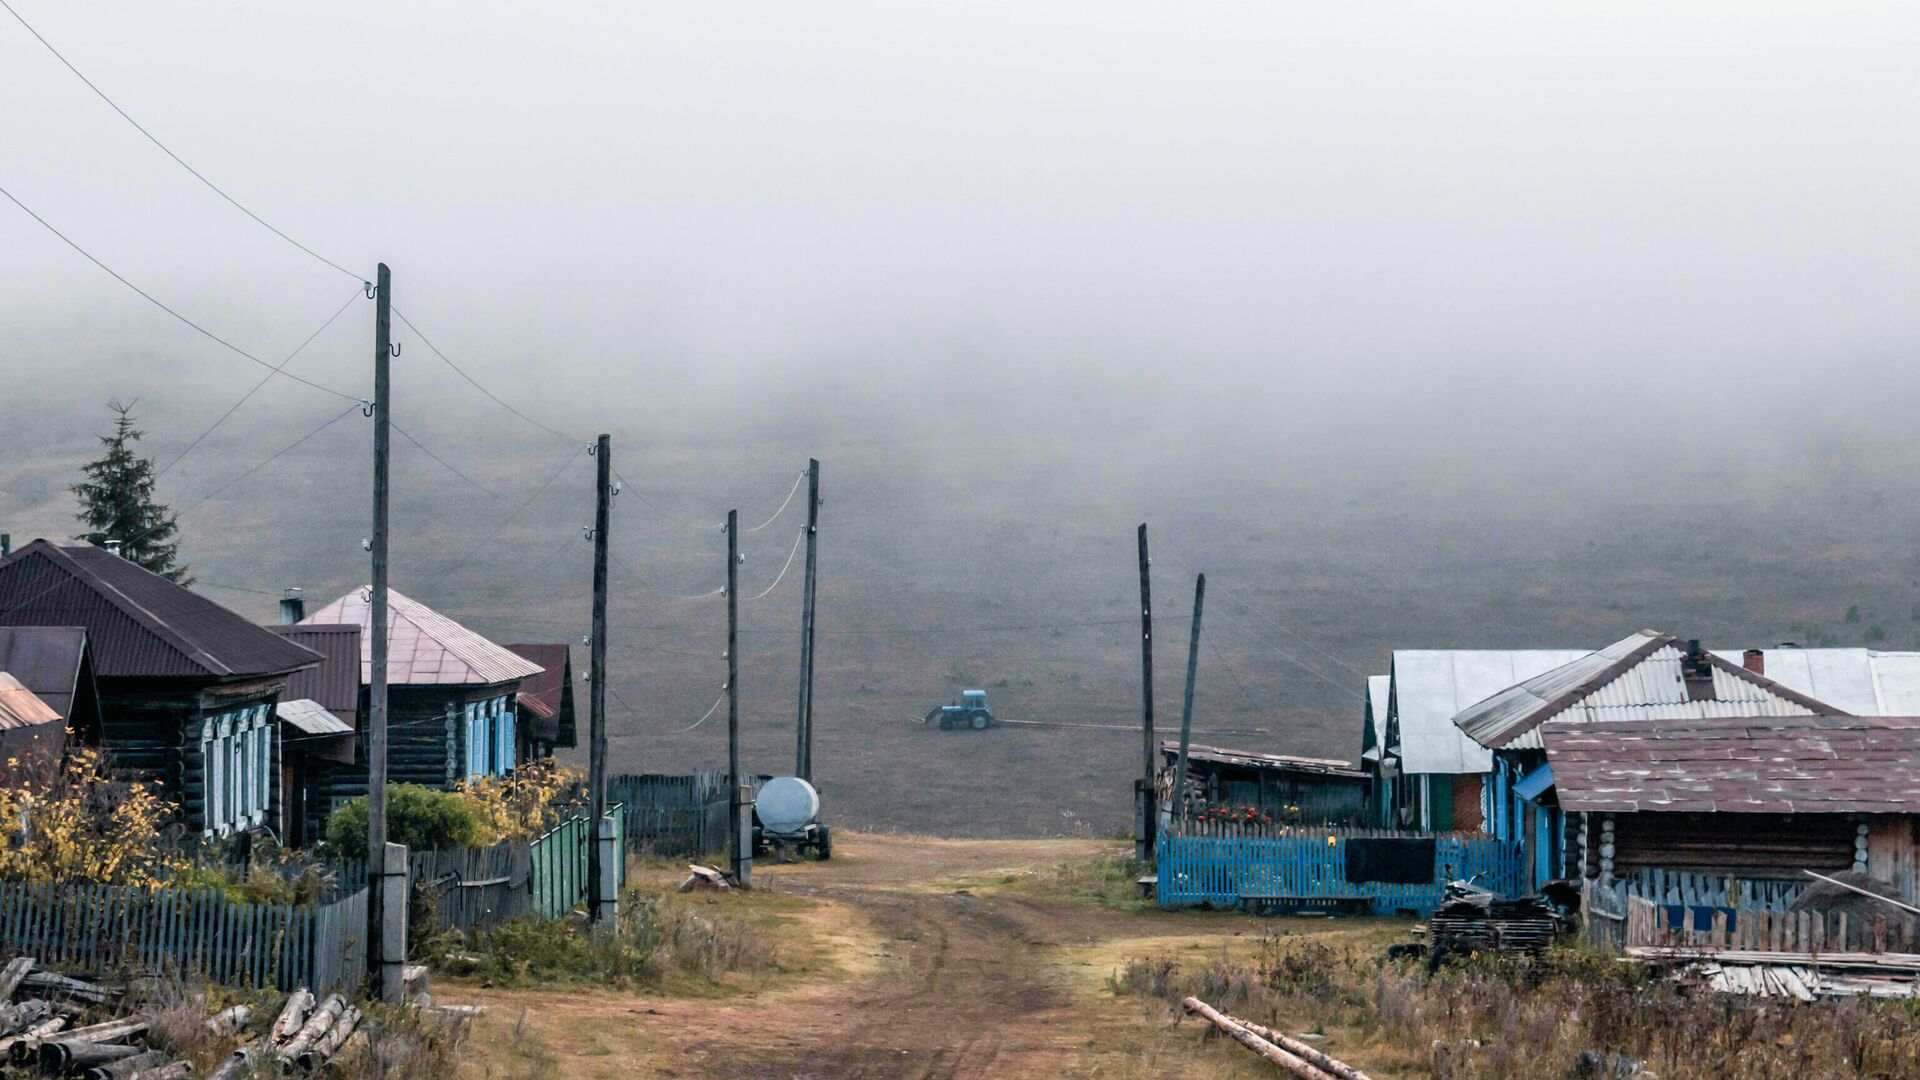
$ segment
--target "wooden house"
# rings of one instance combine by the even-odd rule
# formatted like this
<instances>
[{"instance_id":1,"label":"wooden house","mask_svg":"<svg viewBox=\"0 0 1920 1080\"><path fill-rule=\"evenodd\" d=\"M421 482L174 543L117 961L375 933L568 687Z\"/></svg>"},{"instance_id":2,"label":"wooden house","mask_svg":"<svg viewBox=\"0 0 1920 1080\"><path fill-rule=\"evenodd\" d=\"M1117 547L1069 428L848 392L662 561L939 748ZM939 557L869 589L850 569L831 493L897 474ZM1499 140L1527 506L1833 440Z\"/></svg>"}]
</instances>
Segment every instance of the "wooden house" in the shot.
<instances>
[{"instance_id":1,"label":"wooden house","mask_svg":"<svg viewBox=\"0 0 1920 1080\"><path fill-rule=\"evenodd\" d=\"M31 755L58 755L69 733L87 745L98 745L100 737L99 704L85 628L79 627L28 627L0 627L0 685L0 694L30 695L52 716L32 723L26 714L17 712L0 727L0 759L26 759ZM0 712L6 711L7 701L0 697Z\"/></svg>"},{"instance_id":2,"label":"wooden house","mask_svg":"<svg viewBox=\"0 0 1920 1080\"><path fill-rule=\"evenodd\" d=\"M524 681L543 672L542 667L399 592L390 590L388 678L388 773L390 781L445 789L469 777L507 775L517 765L519 750L517 696ZM370 603L367 590L355 590L333 601L296 625L302 628L329 625L360 627L360 710L363 719L371 673Z\"/></svg>"},{"instance_id":3,"label":"wooden house","mask_svg":"<svg viewBox=\"0 0 1920 1080\"><path fill-rule=\"evenodd\" d=\"M1684 642L1669 634L1644 629L1610 645L1518 683L1458 713L1455 726L1492 756L1486 829L1497 838L1524 845L1533 884L1574 874L1578 826L1559 801L1542 732L1549 725L1602 727L1620 723L1683 726L1694 720L1732 716L1758 718L1789 724L1809 716L1841 711L1702 649L1697 641Z\"/></svg>"},{"instance_id":4,"label":"wooden house","mask_svg":"<svg viewBox=\"0 0 1920 1080\"><path fill-rule=\"evenodd\" d=\"M1246 815L1256 820L1283 823L1360 825L1366 823L1369 774L1341 761L1250 752L1190 744L1188 750L1188 783L1185 791L1190 814L1213 812L1228 816ZM1159 780L1161 806L1170 805L1178 752L1177 740L1161 742L1162 764Z\"/></svg>"},{"instance_id":5,"label":"wooden house","mask_svg":"<svg viewBox=\"0 0 1920 1080\"><path fill-rule=\"evenodd\" d=\"M38 539L0 561L0 625L84 628L98 692L101 744L115 770L160 783L186 823L205 837L223 837L265 825L272 793L271 756L277 722L274 712L291 674L318 664L319 657L205 598L98 547L57 545Z\"/></svg>"},{"instance_id":6,"label":"wooden house","mask_svg":"<svg viewBox=\"0 0 1920 1080\"><path fill-rule=\"evenodd\" d=\"M542 671L523 680L517 696L519 756L521 760L551 757L556 749L577 747L574 681L570 658L570 647L564 643L518 643L505 646L516 654L541 667Z\"/></svg>"},{"instance_id":7,"label":"wooden house","mask_svg":"<svg viewBox=\"0 0 1920 1080\"><path fill-rule=\"evenodd\" d=\"M326 816L345 799L366 795L368 778L360 677L361 631L357 625L271 626L271 631L318 654L322 660L314 668L293 674L277 710L281 725L277 748L278 797L271 810L281 836L288 845L300 848L323 839Z\"/></svg>"}]
</instances>

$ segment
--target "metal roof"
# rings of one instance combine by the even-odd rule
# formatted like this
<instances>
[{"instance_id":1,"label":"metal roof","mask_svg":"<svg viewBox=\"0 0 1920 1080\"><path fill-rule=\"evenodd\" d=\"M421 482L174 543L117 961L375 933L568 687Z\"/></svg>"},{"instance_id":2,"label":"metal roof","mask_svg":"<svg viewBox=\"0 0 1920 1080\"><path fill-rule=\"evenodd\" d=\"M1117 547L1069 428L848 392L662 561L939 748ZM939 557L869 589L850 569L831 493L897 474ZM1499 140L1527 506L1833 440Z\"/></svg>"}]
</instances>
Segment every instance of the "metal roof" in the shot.
<instances>
[{"instance_id":1,"label":"metal roof","mask_svg":"<svg viewBox=\"0 0 1920 1080\"><path fill-rule=\"evenodd\" d=\"M1765 676L1779 684L1834 706L1835 710L1855 715L1920 715L1920 652L1871 650L1864 648L1811 648L1781 647L1761 650ZM1734 664L1744 663L1744 652L1724 651L1716 654Z\"/></svg>"},{"instance_id":2,"label":"metal roof","mask_svg":"<svg viewBox=\"0 0 1920 1080\"><path fill-rule=\"evenodd\" d=\"M1569 811L1773 813L1920 813L1920 717L1869 717L1814 715L1795 717L1716 717L1592 724L1552 722L1542 730L1560 806Z\"/></svg>"},{"instance_id":3,"label":"metal roof","mask_svg":"<svg viewBox=\"0 0 1920 1080\"><path fill-rule=\"evenodd\" d=\"M1188 761L1204 761L1251 768L1283 770L1362 779L1368 777L1365 772L1353 768L1349 761L1249 752L1189 743ZM1171 760L1176 760L1179 746L1177 740L1162 740L1161 749Z\"/></svg>"},{"instance_id":4,"label":"metal roof","mask_svg":"<svg viewBox=\"0 0 1920 1080\"><path fill-rule=\"evenodd\" d=\"M481 685L515 681L540 673L543 668L401 593L389 589L388 672L389 685ZM365 590L357 589L333 601L297 625L348 624L370 627L371 606ZM371 677L371 634L361 634L361 681L368 682Z\"/></svg>"},{"instance_id":5,"label":"metal roof","mask_svg":"<svg viewBox=\"0 0 1920 1080\"><path fill-rule=\"evenodd\" d=\"M80 627L0 627L0 670L9 673L64 719L71 717L85 669L86 649L86 630Z\"/></svg>"},{"instance_id":6,"label":"metal roof","mask_svg":"<svg viewBox=\"0 0 1920 1080\"><path fill-rule=\"evenodd\" d=\"M1711 677L1711 698L1693 699L1683 673L1684 650L1674 636L1644 629L1610 645L1508 688L1456 715L1455 724L1472 739L1490 749L1541 749L1539 725L1554 720L1598 722L1740 716L1791 716L1838 711L1710 654L1706 655Z\"/></svg>"},{"instance_id":7,"label":"metal roof","mask_svg":"<svg viewBox=\"0 0 1920 1080\"><path fill-rule=\"evenodd\" d=\"M1391 677L1385 675L1367 676L1366 710L1363 733L1363 760L1378 760L1381 746L1385 739L1389 703L1391 696Z\"/></svg>"},{"instance_id":8,"label":"metal roof","mask_svg":"<svg viewBox=\"0 0 1920 1080\"><path fill-rule=\"evenodd\" d=\"M60 722L63 716L42 700L9 672L0 671L0 730L10 730Z\"/></svg>"},{"instance_id":9,"label":"metal roof","mask_svg":"<svg viewBox=\"0 0 1920 1080\"><path fill-rule=\"evenodd\" d=\"M1400 756L1402 773L1455 774L1485 772L1491 768L1491 752L1468 737L1452 722L1455 715L1465 708L1515 684L1588 654L1586 649L1553 650L1395 650L1392 657L1392 720L1387 738L1388 753Z\"/></svg>"},{"instance_id":10,"label":"metal roof","mask_svg":"<svg viewBox=\"0 0 1920 1080\"><path fill-rule=\"evenodd\" d=\"M293 699L280 701L276 707L276 713L280 721L308 735L352 735L355 730L353 725L342 720L319 702L309 699Z\"/></svg>"},{"instance_id":11,"label":"metal roof","mask_svg":"<svg viewBox=\"0 0 1920 1080\"><path fill-rule=\"evenodd\" d=\"M521 684L517 698L537 720L535 736L559 746L572 748L577 742L571 678L570 647L564 643L513 643L506 648L542 667L542 671L525 679Z\"/></svg>"},{"instance_id":12,"label":"metal roof","mask_svg":"<svg viewBox=\"0 0 1920 1080\"><path fill-rule=\"evenodd\" d=\"M319 654L322 662L314 668L296 673L290 677L285 694L287 698L304 698L316 702L350 725L357 726L360 690L361 627L349 624L276 625L268 629Z\"/></svg>"},{"instance_id":13,"label":"metal roof","mask_svg":"<svg viewBox=\"0 0 1920 1080\"><path fill-rule=\"evenodd\" d=\"M0 562L0 626L85 627L97 678L175 678L233 680L285 674L319 662L318 655L269 632L212 601L101 548L86 545L65 547L41 539L32 542Z\"/></svg>"}]
</instances>

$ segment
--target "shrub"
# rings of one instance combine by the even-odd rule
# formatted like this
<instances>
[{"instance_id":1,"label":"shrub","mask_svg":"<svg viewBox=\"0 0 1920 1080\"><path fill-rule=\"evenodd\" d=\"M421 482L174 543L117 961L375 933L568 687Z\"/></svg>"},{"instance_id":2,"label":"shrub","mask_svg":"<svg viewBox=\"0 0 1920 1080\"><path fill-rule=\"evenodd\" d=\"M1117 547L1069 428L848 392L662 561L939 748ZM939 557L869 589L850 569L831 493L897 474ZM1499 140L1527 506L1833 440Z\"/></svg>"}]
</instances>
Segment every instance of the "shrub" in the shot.
<instances>
[{"instance_id":1,"label":"shrub","mask_svg":"<svg viewBox=\"0 0 1920 1080\"><path fill-rule=\"evenodd\" d=\"M109 775L100 750L72 745L62 759L8 759L9 784L0 788L0 819L12 832L11 842L0 844L0 879L39 883L79 880L104 884L155 885L187 860L179 850L162 842L162 826L172 816L171 808L148 783L117 781Z\"/></svg>"},{"instance_id":2,"label":"shrub","mask_svg":"<svg viewBox=\"0 0 1920 1080\"><path fill-rule=\"evenodd\" d=\"M509 775L501 777L475 777L461 783L456 790L468 799L484 820L489 843L510 839L534 839L556 826L563 815L581 803L582 775L576 770L569 769L549 758L522 763Z\"/></svg>"},{"instance_id":3,"label":"shrub","mask_svg":"<svg viewBox=\"0 0 1920 1080\"><path fill-rule=\"evenodd\" d=\"M470 797L457 792L441 792L417 785L389 784L387 790L388 839L416 850L470 846L491 842L486 817ZM328 817L325 840L331 849L349 858L365 857L368 820L367 800L363 797L347 801Z\"/></svg>"}]
</instances>

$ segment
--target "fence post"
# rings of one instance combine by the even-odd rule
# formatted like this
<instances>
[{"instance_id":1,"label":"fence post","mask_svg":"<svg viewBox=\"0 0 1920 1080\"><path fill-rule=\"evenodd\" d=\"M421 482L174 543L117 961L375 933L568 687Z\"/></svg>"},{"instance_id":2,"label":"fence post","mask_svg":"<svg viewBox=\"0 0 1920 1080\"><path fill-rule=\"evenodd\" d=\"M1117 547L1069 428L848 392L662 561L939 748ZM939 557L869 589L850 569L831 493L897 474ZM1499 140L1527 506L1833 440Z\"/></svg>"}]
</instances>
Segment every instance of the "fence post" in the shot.
<instances>
[{"instance_id":1,"label":"fence post","mask_svg":"<svg viewBox=\"0 0 1920 1080\"><path fill-rule=\"evenodd\" d=\"M752 826L754 803L753 793L750 784L740 784L734 802L737 816L733 824L737 840L736 855L733 868L738 887L750 889L753 858L753 845Z\"/></svg>"},{"instance_id":2,"label":"fence post","mask_svg":"<svg viewBox=\"0 0 1920 1080\"><path fill-rule=\"evenodd\" d=\"M602 918L595 926L596 932L611 935L618 933L618 886L623 858L623 846L613 814L599 818L596 842L599 848L599 876L594 885Z\"/></svg>"},{"instance_id":3,"label":"fence post","mask_svg":"<svg viewBox=\"0 0 1920 1080\"><path fill-rule=\"evenodd\" d=\"M380 1000L391 1003L401 1003L404 994L403 973L408 933L408 850L405 845L388 842L381 854L380 874L383 886L378 892L382 909L379 915L381 934L378 969L374 974L375 989Z\"/></svg>"}]
</instances>

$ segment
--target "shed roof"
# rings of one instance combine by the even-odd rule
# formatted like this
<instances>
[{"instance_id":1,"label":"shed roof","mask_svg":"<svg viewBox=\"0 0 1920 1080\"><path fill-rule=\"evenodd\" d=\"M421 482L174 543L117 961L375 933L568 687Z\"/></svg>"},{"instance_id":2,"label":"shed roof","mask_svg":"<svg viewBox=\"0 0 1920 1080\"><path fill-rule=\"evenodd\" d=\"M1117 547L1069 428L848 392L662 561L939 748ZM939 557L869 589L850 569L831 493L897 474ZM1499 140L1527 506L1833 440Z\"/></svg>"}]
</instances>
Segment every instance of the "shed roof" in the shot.
<instances>
[{"instance_id":1,"label":"shed roof","mask_svg":"<svg viewBox=\"0 0 1920 1080\"><path fill-rule=\"evenodd\" d=\"M1343 760L1311 758L1287 755L1265 754L1189 743L1188 752L1189 761L1203 761L1249 768L1299 772L1348 778L1365 779L1369 774L1351 767L1351 763ZM1177 757L1179 743L1175 740L1162 740L1161 749L1172 761Z\"/></svg>"},{"instance_id":2,"label":"shed roof","mask_svg":"<svg viewBox=\"0 0 1920 1080\"><path fill-rule=\"evenodd\" d=\"M1643 629L1619 641L1508 688L1458 713L1454 722L1468 736L1489 749L1540 749L1539 725L1552 720L1602 722L1720 716L1787 716L1840 711L1711 654L1705 656L1711 674L1711 696L1697 698L1690 692L1683 673L1684 648L1673 635Z\"/></svg>"},{"instance_id":3,"label":"shed roof","mask_svg":"<svg viewBox=\"0 0 1920 1080\"><path fill-rule=\"evenodd\" d=\"M319 656L262 628L222 606L106 550L89 545L60 546L39 538L0 562L0 625L86 628L96 675L101 678L183 678L225 681L285 674L318 663Z\"/></svg>"},{"instance_id":4,"label":"shed roof","mask_svg":"<svg viewBox=\"0 0 1920 1080\"><path fill-rule=\"evenodd\" d=\"M1569 811L1771 813L1920 813L1920 717L1809 716L1705 717L1601 723L1552 722L1542 729L1559 805Z\"/></svg>"},{"instance_id":5,"label":"shed roof","mask_svg":"<svg viewBox=\"0 0 1920 1080\"><path fill-rule=\"evenodd\" d=\"M1836 710L1855 715L1920 715L1920 652L1875 650L1863 648L1813 648L1781 647L1761 650L1765 676L1783 686L1831 705ZM1731 663L1743 664L1744 652L1727 651L1716 653Z\"/></svg>"},{"instance_id":6,"label":"shed roof","mask_svg":"<svg viewBox=\"0 0 1920 1080\"><path fill-rule=\"evenodd\" d=\"M520 680L542 672L542 667L397 591L389 589L388 674L389 685L482 685ZM297 625L350 624L366 629L371 624L371 606L364 589L356 589L333 601ZM371 682L371 634L361 634L361 682Z\"/></svg>"},{"instance_id":7,"label":"shed roof","mask_svg":"<svg viewBox=\"0 0 1920 1080\"><path fill-rule=\"evenodd\" d=\"M9 672L0 671L0 730L11 730L62 721L62 715L37 696Z\"/></svg>"},{"instance_id":8,"label":"shed roof","mask_svg":"<svg viewBox=\"0 0 1920 1080\"><path fill-rule=\"evenodd\" d=\"M309 699L351 726L357 726L360 688L361 627L353 624L299 624L268 627L271 631L322 656L320 664L290 677L285 696L292 699Z\"/></svg>"},{"instance_id":9,"label":"shed roof","mask_svg":"<svg viewBox=\"0 0 1920 1080\"><path fill-rule=\"evenodd\" d=\"M7 671L63 719L71 718L81 681L86 672L86 630L81 627L0 627L0 671Z\"/></svg>"},{"instance_id":10,"label":"shed roof","mask_svg":"<svg viewBox=\"0 0 1920 1080\"><path fill-rule=\"evenodd\" d=\"M516 643L505 646L518 655L540 666L542 671L525 679L521 684L517 698L541 721L540 737L558 746L572 747L577 741L569 682L571 678L570 647L565 643Z\"/></svg>"},{"instance_id":11,"label":"shed roof","mask_svg":"<svg viewBox=\"0 0 1920 1080\"><path fill-rule=\"evenodd\" d=\"M319 702L309 699L302 698L280 701L275 709L278 719L307 735L315 736L338 735L351 735L356 730L352 724L343 720Z\"/></svg>"},{"instance_id":12,"label":"shed roof","mask_svg":"<svg viewBox=\"0 0 1920 1080\"><path fill-rule=\"evenodd\" d=\"M1586 649L1552 650L1396 650L1392 657L1393 730L1388 734L1389 752L1399 754L1402 773L1456 774L1484 772L1491 768L1491 752L1471 739L1453 723L1454 716L1467 707L1517 683L1588 654Z\"/></svg>"}]
</instances>

